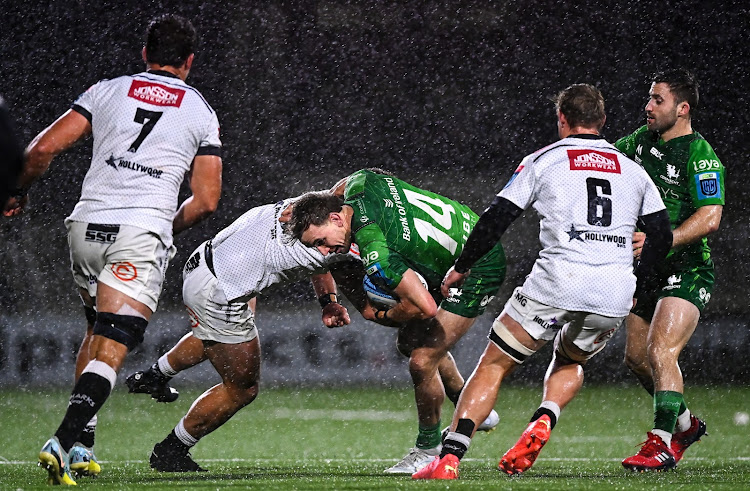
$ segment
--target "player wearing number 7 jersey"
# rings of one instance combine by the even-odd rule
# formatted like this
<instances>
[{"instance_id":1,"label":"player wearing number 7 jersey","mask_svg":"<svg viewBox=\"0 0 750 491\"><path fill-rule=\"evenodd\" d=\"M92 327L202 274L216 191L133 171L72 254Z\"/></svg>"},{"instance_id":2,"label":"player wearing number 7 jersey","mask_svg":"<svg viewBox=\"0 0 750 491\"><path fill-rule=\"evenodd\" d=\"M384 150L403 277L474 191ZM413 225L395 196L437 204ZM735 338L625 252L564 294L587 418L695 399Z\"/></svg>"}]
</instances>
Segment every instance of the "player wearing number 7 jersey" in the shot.
<instances>
[{"instance_id":1,"label":"player wearing number 7 jersey","mask_svg":"<svg viewBox=\"0 0 750 491\"><path fill-rule=\"evenodd\" d=\"M168 263L175 253L172 235L193 225L217 209L221 187L221 146L217 116L199 92L185 83L193 62L197 36L192 24L184 18L168 15L154 19L148 27L142 55L148 70L140 74L99 81L76 100L71 109L36 137L29 146L15 196L6 207L5 215L18 215L27 202L25 191L48 167L55 156L89 134L93 137L93 157L84 181L80 200L66 222L73 274L83 302L88 326L76 360L75 383L66 413L60 427L39 453L40 464L49 471L49 480L55 484L76 484L69 473L96 474L101 470L93 456L95 416L108 397L127 353L141 342L150 317L156 309ZM177 208L179 189L185 175L189 175L192 195Z\"/></svg>"},{"instance_id":2,"label":"player wearing number 7 jersey","mask_svg":"<svg viewBox=\"0 0 750 491\"><path fill-rule=\"evenodd\" d=\"M441 450L440 419L441 407L447 391L455 403L464 382L454 365L453 387L446 387L438 374L445 375L446 364L452 362L448 351L468 330L500 287L505 275L505 256L499 242L480 259L465 284L450 297L440 301L439 288L441 279L459 255L478 216L463 204L419 188L394 177L361 170L346 178L343 199L331 193L308 193L295 204L289 226L294 237L326 254L347 251L352 241L357 243L369 279L379 287L395 292L401 301L393 308L376 312L376 321L399 328L398 338L399 350L409 358L409 367L414 386L419 420L419 434L415 446L403 460L385 471L391 473L412 473L424 466ZM425 277L429 290L423 287L415 272Z\"/></svg>"},{"instance_id":3,"label":"player wearing number 7 jersey","mask_svg":"<svg viewBox=\"0 0 750 491\"><path fill-rule=\"evenodd\" d=\"M480 218L455 266L444 278L443 294L448 294L448 287L461 283L474 268L479 258L496 243L513 220L524 209L532 207L539 213L541 252L523 286L516 289L490 330L487 347L462 394L440 456L413 477L417 479L456 479L459 462L468 449L476 427L495 404L502 380L545 344L554 340L554 354L545 378L543 400L520 439L500 460L499 469L511 475L527 471L533 464L555 425L562 409L573 399L583 384L583 365L602 349L622 323L632 304L635 291L640 291L654 276L653 267L666 256L672 243L668 215L658 191L644 170L598 135L605 121L604 101L599 90L589 84L576 84L560 92L556 98L559 141L524 158L508 183ZM636 224L649 233L640 263L634 274L631 244Z\"/></svg>"}]
</instances>

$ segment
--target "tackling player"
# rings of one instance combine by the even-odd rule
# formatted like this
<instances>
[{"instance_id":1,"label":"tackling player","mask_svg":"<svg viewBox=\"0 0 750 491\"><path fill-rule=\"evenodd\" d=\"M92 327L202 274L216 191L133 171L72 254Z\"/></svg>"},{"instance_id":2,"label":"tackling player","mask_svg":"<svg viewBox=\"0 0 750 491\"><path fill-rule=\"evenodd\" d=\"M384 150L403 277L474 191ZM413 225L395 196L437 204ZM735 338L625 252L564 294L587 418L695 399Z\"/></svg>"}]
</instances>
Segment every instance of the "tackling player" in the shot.
<instances>
[{"instance_id":1,"label":"tackling player","mask_svg":"<svg viewBox=\"0 0 750 491\"><path fill-rule=\"evenodd\" d=\"M52 158L90 134L93 138L93 154L78 203L66 222L73 274L86 312L87 330L76 360L75 383L63 421L39 453L39 462L48 472L51 483L71 485L76 484L69 471L95 475L101 470L93 455L96 414L108 398L127 353L141 343L151 315L156 310L167 265L174 254L173 235L195 224L216 210L220 196L222 162L217 115L198 91L185 83L193 63L197 36L191 22L181 17L164 14L149 23L142 55L148 71L98 82L78 98L71 108L30 143L19 183L22 191L9 201L4 214L18 215L29 200L24 191L49 167ZM193 194L177 208L179 187L186 174Z\"/></svg>"},{"instance_id":2,"label":"tackling player","mask_svg":"<svg viewBox=\"0 0 750 491\"><path fill-rule=\"evenodd\" d=\"M525 157L508 183L480 218L455 265L445 277L442 292L447 296L450 287L469 280L481 256L491 249L514 219L531 205L540 215L540 239L542 248L531 272L522 286L516 289L490 330L487 346L462 394L441 454L412 478L419 479L457 479L460 460L468 450L477 425L495 404L501 383L505 377L548 342L554 340L554 353L544 381L543 401L518 441L500 460L499 469L509 474L523 473L532 466L564 408L575 396L583 384L583 365L602 349L621 324L632 305L634 292L644 289L653 266L665 257L671 244L669 218L655 186L640 166L620 153L598 134L605 122L604 100L599 90L589 84L575 84L561 91L555 99L559 141ZM631 241L637 223L649 234L639 267L633 272Z\"/></svg>"},{"instance_id":3,"label":"tackling player","mask_svg":"<svg viewBox=\"0 0 750 491\"><path fill-rule=\"evenodd\" d=\"M505 259L500 242L481 259L463 288L438 304L433 296L422 284L415 273L420 273L439 298L437 288L443 276L459 254L478 216L465 205L411 185L392 176L383 176L363 169L346 178L343 198L331 193L307 193L295 204L289 226L293 236L324 254L346 252L353 241L358 245L367 275L373 283L395 293L401 301L392 309L376 311L375 316L381 323L399 328L398 338L399 350L409 357L409 368L413 381L419 419L419 431L416 444L400 462L385 471L389 473L413 473L428 463L441 450L440 413L446 391L458 396L464 382L457 370L452 387L445 387L441 367L450 349L465 333L483 312L505 277ZM494 427L496 420L486 422Z\"/></svg>"},{"instance_id":4,"label":"tackling player","mask_svg":"<svg viewBox=\"0 0 750 491\"><path fill-rule=\"evenodd\" d=\"M171 402L177 398L177 392L167 385L172 376L207 359L211 362L223 380L200 396L170 434L153 448L150 458L150 467L163 472L204 471L191 457L189 451L199 440L225 423L239 410L253 401L258 394L260 373L260 343L254 315L257 296L272 287L311 277L322 308L322 322L330 328L349 324L350 319L346 308L337 301L336 284L328 270L338 265L342 272L354 271L360 294L347 295L359 309L365 302L360 282L364 274L360 260L348 253L325 256L315 249L307 247L285 234L279 218L294 203L293 198L251 209L225 229L198 247L185 264L183 271L183 299L189 314L192 332L184 337L148 370L132 374L126 379L130 392L148 393L159 402Z\"/></svg>"},{"instance_id":5,"label":"tackling player","mask_svg":"<svg viewBox=\"0 0 750 491\"><path fill-rule=\"evenodd\" d=\"M666 260L657 267L659 281L649 289L643 291L627 319L626 364L654 399L654 427L640 451L622 462L625 468L636 471L665 470L675 467L688 447L706 434L706 424L689 412L683 396L684 388L678 357L696 329L701 313L710 300L714 282L714 268L707 240L708 235L718 230L725 200L724 185L725 169L709 143L697 132L692 129L692 118L699 103L698 84L693 75L685 70L670 70L656 74L653 78L646 107L647 123L632 134L617 141L615 146L642 165L658 188L667 207L673 232L673 246ZM637 233L633 243L636 258L647 234Z\"/></svg>"}]
</instances>

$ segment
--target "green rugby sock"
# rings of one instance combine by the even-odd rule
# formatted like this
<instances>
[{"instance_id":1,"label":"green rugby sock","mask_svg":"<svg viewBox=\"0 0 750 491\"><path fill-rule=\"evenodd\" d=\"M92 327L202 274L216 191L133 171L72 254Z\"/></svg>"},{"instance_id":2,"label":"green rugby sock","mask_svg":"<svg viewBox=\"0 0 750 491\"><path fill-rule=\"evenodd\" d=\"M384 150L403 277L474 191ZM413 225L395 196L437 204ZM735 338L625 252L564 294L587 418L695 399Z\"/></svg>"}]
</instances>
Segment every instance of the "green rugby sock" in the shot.
<instances>
[{"instance_id":1,"label":"green rugby sock","mask_svg":"<svg viewBox=\"0 0 750 491\"><path fill-rule=\"evenodd\" d=\"M654 397L654 428L667 432L671 434L674 430L678 415L681 407L684 403L683 394L673 391L656 391Z\"/></svg>"},{"instance_id":2,"label":"green rugby sock","mask_svg":"<svg viewBox=\"0 0 750 491\"><path fill-rule=\"evenodd\" d=\"M418 436L416 442L416 447L420 449L431 449L440 445L441 441L440 420L436 425L424 426L420 424Z\"/></svg>"}]
</instances>

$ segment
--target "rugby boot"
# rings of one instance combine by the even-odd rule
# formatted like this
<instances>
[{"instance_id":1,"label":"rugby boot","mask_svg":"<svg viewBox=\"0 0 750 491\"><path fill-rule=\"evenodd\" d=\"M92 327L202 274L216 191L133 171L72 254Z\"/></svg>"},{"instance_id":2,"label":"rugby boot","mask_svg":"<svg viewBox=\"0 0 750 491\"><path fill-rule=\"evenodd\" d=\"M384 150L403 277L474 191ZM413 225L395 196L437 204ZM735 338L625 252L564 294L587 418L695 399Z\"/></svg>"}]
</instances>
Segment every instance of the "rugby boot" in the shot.
<instances>
[{"instance_id":1,"label":"rugby boot","mask_svg":"<svg viewBox=\"0 0 750 491\"><path fill-rule=\"evenodd\" d=\"M441 458L437 455L432 462L412 475L412 479L430 479L449 480L458 479L459 458L452 454L447 454L445 457Z\"/></svg>"},{"instance_id":2,"label":"rugby boot","mask_svg":"<svg viewBox=\"0 0 750 491\"><path fill-rule=\"evenodd\" d=\"M143 393L148 394L158 402L170 403L175 401L179 396L179 392L168 385L171 378L164 375L159 372L155 363L152 367L145 371L138 371L130 375L125 379L130 393Z\"/></svg>"},{"instance_id":3,"label":"rugby boot","mask_svg":"<svg viewBox=\"0 0 750 491\"><path fill-rule=\"evenodd\" d=\"M191 454L186 450L176 448L164 442L161 442L156 444L150 456L150 467L161 472L208 472L203 468L193 460Z\"/></svg>"},{"instance_id":4,"label":"rugby boot","mask_svg":"<svg viewBox=\"0 0 750 491\"><path fill-rule=\"evenodd\" d=\"M38 465L43 468L48 472L48 484L59 485L77 485L71 474L69 466L69 458L67 452L64 451L56 437L52 437L44 445L39 454L39 461Z\"/></svg>"},{"instance_id":5,"label":"rugby boot","mask_svg":"<svg viewBox=\"0 0 750 491\"><path fill-rule=\"evenodd\" d=\"M498 464L498 469L510 475L523 473L532 467L541 450L550 438L551 428L551 421L549 415L544 415L529 424L515 445L504 454Z\"/></svg>"},{"instance_id":6,"label":"rugby boot","mask_svg":"<svg viewBox=\"0 0 750 491\"><path fill-rule=\"evenodd\" d=\"M409 452L401 461L384 471L385 473L394 474L407 474L412 475L433 461L436 455L428 453L424 450L414 447ZM437 452L438 454L442 448L437 448Z\"/></svg>"},{"instance_id":7,"label":"rugby boot","mask_svg":"<svg viewBox=\"0 0 750 491\"><path fill-rule=\"evenodd\" d=\"M97 477L101 471L101 467L96 458L92 449L79 445L75 445L71 450L69 456L69 462L70 470L78 476L86 476Z\"/></svg>"},{"instance_id":8,"label":"rugby boot","mask_svg":"<svg viewBox=\"0 0 750 491\"><path fill-rule=\"evenodd\" d=\"M671 450L658 435L648 432L646 441L642 443L642 448L637 454L622 461L623 467L634 472L654 471L658 472L672 469L677 465L673 454Z\"/></svg>"},{"instance_id":9,"label":"rugby boot","mask_svg":"<svg viewBox=\"0 0 750 491\"><path fill-rule=\"evenodd\" d=\"M694 443L699 442L702 436L707 435L705 422L691 414L690 418L691 424L690 428L683 432L675 433L672 435L671 446L670 446L676 463L679 463L688 447Z\"/></svg>"}]
</instances>

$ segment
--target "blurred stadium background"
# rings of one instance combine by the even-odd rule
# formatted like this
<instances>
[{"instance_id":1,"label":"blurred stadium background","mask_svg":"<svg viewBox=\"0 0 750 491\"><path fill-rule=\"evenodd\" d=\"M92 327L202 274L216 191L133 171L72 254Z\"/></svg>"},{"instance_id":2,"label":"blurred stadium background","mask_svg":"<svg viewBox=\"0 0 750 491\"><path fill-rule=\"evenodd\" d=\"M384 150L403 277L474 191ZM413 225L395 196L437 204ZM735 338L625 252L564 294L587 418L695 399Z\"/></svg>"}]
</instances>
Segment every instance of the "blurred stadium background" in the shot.
<instances>
[{"instance_id":1,"label":"blurred stadium background","mask_svg":"<svg viewBox=\"0 0 750 491\"><path fill-rule=\"evenodd\" d=\"M415 184L460 200L481 211L505 182L522 157L557 138L549 96L571 83L588 82L597 85L606 97L608 117L605 134L611 141L641 126L650 73L674 64L695 70L701 82L702 109L694 123L727 166L727 198L721 230L711 240L718 277L712 301L682 359L687 382L748 384L748 313L750 255L747 251L750 171L746 138L748 129L746 31L750 16L746 3L734 0L711 6L698 0L658 3L642 1L560 2L549 0L479 2L225 1L43 2L0 0L0 92L7 100L25 143L67 109L76 96L98 80L141 71L142 34L149 18L163 12L178 12L194 21L202 40L189 82L202 92L221 118L224 148L224 190L219 210L209 220L175 238L179 251L170 268L162 300L142 347L135 351L123 373L148 365L188 330L180 298L182 265L197 244L219 231L250 207L320 188L361 167L380 166ZM0 388L70 385L74 354L85 324L69 268L64 220L76 202L89 161L90 142L58 157L45 177L31 189L32 203L23 218L0 221ZM393 331L365 322L355 314L352 327L326 331L309 284L299 284L260 299L258 320L264 351L264 383L277 386L338 385L409 386L405 362L395 352ZM467 376L484 346L486 331L508 295L530 269L538 248L537 223L532 211L513 225L503 240L510 263L507 281L485 315L454 352ZM635 384L622 364L623 331L588 369L590 382ZM549 358L542 354L513 376L514 384L540 380ZM210 369L190 373L186 380L205 386Z\"/></svg>"}]
</instances>

